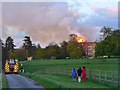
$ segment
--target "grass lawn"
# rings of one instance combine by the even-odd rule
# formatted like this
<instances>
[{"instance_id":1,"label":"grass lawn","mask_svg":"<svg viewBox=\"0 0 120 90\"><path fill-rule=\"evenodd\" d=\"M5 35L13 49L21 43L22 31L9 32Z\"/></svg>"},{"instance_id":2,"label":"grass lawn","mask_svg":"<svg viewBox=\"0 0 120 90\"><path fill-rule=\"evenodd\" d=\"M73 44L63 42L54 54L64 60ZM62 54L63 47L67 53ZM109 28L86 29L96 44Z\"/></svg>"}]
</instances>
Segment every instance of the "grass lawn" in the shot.
<instances>
[{"instance_id":1,"label":"grass lawn","mask_svg":"<svg viewBox=\"0 0 120 90\"><path fill-rule=\"evenodd\" d=\"M27 62L24 64L25 70L32 73L33 72L39 71L39 70L47 68L67 68L71 69L73 68L77 68L81 66L82 68L82 66L86 66L86 69L102 70L106 70L111 71L109 70L118 71L118 60L116 59L80 59L76 60L72 59L68 59L66 60L34 60L30 62Z\"/></svg>"},{"instance_id":2,"label":"grass lawn","mask_svg":"<svg viewBox=\"0 0 120 90\"><path fill-rule=\"evenodd\" d=\"M25 76L29 77L34 80L38 82L38 83L43 85L44 87L51 88L111 88L105 85L100 84L91 82L92 81L88 81L85 83L78 83L77 81L75 82L72 81L72 78L64 75L52 74L41 74L37 75L25 74Z\"/></svg>"},{"instance_id":3,"label":"grass lawn","mask_svg":"<svg viewBox=\"0 0 120 90\"><path fill-rule=\"evenodd\" d=\"M24 63L25 71L31 73L29 74L23 74L26 76L30 77L34 80L43 85L44 87L49 88L110 88L110 86L108 86L104 84L105 85L98 83L93 82L89 80L87 80L87 82L85 84L81 83L73 82L70 76L64 75L62 72L61 74L53 73L55 74L51 73L46 73L48 74L43 73L39 73L41 71L45 71L47 69L54 68L52 69L66 68L72 70L72 68L76 68L76 69L81 66L85 66L87 70L90 69L106 71L116 71L117 73L118 69L118 60L116 59L69 59L65 60L35 60L28 62ZM37 71L38 73L36 73Z\"/></svg>"}]
</instances>

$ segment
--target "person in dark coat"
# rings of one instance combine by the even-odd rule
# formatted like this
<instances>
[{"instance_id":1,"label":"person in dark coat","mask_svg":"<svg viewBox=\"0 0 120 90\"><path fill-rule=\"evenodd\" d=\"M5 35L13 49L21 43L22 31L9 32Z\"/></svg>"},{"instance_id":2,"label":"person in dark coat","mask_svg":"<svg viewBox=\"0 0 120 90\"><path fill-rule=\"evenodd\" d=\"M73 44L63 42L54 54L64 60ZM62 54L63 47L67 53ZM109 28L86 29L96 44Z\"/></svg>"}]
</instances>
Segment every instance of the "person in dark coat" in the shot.
<instances>
[{"instance_id":1,"label":"person in dark coat","mask_svg":"<svg viewBox=\"0 0 120 90\"><path fill-rule=\"evenodd\" d=\"M82 71L80 66L77 71L78 81L79 82L81 82L81 77Z\"/></svg>"},{"instance_id":2,"label":"person in dark coat","mask_svg":"<svg viewBox=\"0 0 120 90\"><path fill-rule=\"evenodd\" d=\"M85 82L86 82L86 70L85 66L83 66L82 71L82 81Z\"/></svg>"},{"instance_id":3,"label":"person in dark coat","mask_svg":"<svg viewBox=\"0 0 120 90\"><path fill-rule=\"evenodd\" d=\"M72 77L73 81L76 81L77 73L75 69L73 69L72 72Z\"/></svg>"},{"instance_id":4,"label":"person in dark coat","mask_svg":"<svg viewBox=\"0 0 120 90\"><path fill-rule=\"evenodd\" d=\"M22 74L23 72L24 74L24 68L22 63L20 69Z\"/></svg>"}]
</instances>

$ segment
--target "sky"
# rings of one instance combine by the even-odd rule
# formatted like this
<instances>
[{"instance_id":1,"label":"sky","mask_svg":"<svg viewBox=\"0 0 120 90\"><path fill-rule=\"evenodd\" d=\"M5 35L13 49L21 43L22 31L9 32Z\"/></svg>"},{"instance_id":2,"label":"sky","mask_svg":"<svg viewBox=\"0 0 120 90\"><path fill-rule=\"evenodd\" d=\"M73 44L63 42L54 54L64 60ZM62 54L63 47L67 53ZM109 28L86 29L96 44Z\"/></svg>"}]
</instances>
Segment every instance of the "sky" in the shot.
<instances>
[{"instance_id":1,"label":"sky","mask_svg":"<svg viewBox=\"0 0 120 90\"><path fill-rule=\"evenodd\" d=\"M2 25L1 22L0 22L2 29L0 29L0 32L2 32L2 36L0 33L0 37L1 36L3 41L5 41L6 37L11 36L14 40L16 46L19 47L23 44L23 40L26 35L30 36L32 41L36 44L40 43L41 46L44 47L50 43L50 42L54 42L59 43L65 40L68 41L69 37L69 35L74 33L77 34L84 36L87 40L88 41L96 41L99 37L101 28L105 26L112 27L110 28L117 29L118 27L118 1L116 0L85 0L62 0L61 2L55 1L50 1L46 0L46 2L41 2L38 0L36 2L32 0L25 2L24 1L20 2L16 2L13 0L10 3L10 0L6 0L2 2ZM18 1L20 0L15 0Z\"/></svg>"}]
</instances>

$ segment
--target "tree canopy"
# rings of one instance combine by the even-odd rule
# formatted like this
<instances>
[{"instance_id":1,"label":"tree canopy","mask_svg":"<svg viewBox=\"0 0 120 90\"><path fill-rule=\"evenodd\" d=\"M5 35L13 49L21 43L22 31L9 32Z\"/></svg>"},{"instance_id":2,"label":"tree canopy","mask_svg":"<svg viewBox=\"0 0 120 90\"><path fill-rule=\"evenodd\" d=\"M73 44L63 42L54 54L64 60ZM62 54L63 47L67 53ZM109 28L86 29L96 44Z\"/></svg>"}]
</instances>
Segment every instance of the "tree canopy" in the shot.
<instances>
[{"instance_id":1,"label":"tree canopy","mask_svg":"<svg viewBox=\"0 0 120 90\"><path fill-rule=\"evenodd\" d=\"M68 53L70 58L78 59L83 57L85 54L85 52L81 44L76 41L75 39L71 39L68 43L67 50Z\"/></svg>"},{"instance_id":2,"label":"tree canopy","mask_svg":"<svg viewBox=\"0 0 120 90\"><path fill-rule=\"evenodd\" d=\"M14 43L13 39L11 37L7 37L6 41L5 46L8 51L13 51L15 46Z\"/></svg>"},{"instance_id":3,"label":"tree canopy","mask_svg":"<svg viewBox=\"0 0 120 90\"><path fill-rule=\"evenodd\" d=\"M105 56L112 57L116 57L120 56L120 30L113 30L110 28L104 28L106 29L102 30L103 34L103 39L98 42L97 42L95 50L95 54L96 58L98 56Z\"/></svg>"}]
</instances>

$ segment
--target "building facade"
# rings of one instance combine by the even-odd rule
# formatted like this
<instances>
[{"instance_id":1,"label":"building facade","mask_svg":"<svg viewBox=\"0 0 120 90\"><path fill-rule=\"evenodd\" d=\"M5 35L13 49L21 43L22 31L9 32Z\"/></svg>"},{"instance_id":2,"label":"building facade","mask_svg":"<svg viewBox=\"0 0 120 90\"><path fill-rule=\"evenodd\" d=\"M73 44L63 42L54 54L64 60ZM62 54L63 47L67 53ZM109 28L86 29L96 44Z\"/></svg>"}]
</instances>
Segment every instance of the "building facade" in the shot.
<instances>
[{"instance_id":1,"label":"building facade","mask_svg":"<svg viewBox=\"0 0 120 90\"><path fill-rule=\"evenodd\" d=\"M91 59L95 57L95 50L96 42L89 42L85 41L87 42L82 42L80 43L83 47L85 51L86 54L86 58L90 58Z\"/></svg>"}]
</instances>

